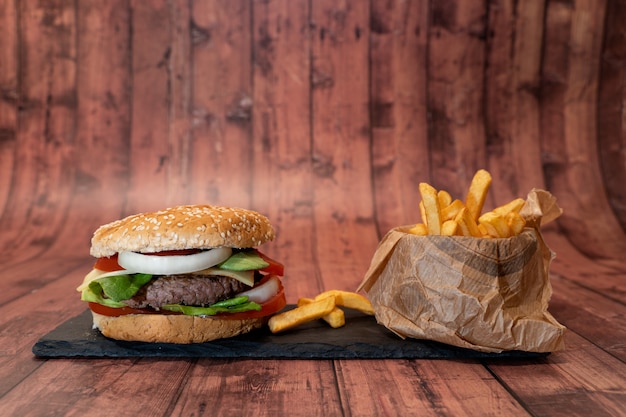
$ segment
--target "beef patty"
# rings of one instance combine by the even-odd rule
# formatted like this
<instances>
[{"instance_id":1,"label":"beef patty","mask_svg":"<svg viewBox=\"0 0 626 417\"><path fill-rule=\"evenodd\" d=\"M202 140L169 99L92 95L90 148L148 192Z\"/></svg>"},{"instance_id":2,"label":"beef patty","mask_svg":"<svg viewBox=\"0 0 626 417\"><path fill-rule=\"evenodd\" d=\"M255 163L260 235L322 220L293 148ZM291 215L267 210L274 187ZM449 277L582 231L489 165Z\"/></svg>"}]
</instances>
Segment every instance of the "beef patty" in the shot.
<instances>
[{"instance_id":1,"label":"beef patty","mask_svg":"<svg viewBox=\"0 0 626 417\"><path fill-rule=\"evenodd\" d=\"M192 274L182 274L180 275L170 275L158 277L142 287L131 299L124 301L128 306L134 308L142 308L151 307L157 309L166 304L179 304L197 306L207 306L232 297L236 294L249 289L247 285L233 278L222 276L211 276Z\"/></svg>"}]
</instances>

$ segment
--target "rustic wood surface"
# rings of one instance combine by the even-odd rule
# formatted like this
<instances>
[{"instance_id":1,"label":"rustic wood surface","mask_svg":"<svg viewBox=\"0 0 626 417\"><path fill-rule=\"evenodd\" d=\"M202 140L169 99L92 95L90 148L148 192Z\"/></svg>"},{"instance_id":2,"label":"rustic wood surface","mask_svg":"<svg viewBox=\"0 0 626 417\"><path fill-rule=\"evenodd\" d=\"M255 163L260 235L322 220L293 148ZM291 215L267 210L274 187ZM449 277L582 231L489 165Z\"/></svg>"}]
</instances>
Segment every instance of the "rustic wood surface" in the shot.
<instances>
[{"instance_id":1,"label":"rustic wood surface","mask_svg":"<svg viewBox=\"0 0 626 417\"><path fill-rule=\"evenodd\" d=\"M13 0L0 3L0 416L271 415L346 415L607 416L626 415L626 178L626 37L624 0L443 0L266 0L171 0L51 1ZM551 190L565 211L562 217L544 230L546 240L557 255L551 267L553 294L549 311L568 328L565 350L539 360L430 360L70 359L39 360L30 351L41 336L86 309L74 289L90 269L89 239L97 226L132 213L183 203L207 203L244 206L267 214L277 228L278 238L264 249L286 265L285 285L289 303L327 289L356 289L380 240L387 229L419 221L417 184L423 180L461 197L475 170L489 169L495 178L487 205L492 207L537 187Z\"/></svg>"}]
</instances>

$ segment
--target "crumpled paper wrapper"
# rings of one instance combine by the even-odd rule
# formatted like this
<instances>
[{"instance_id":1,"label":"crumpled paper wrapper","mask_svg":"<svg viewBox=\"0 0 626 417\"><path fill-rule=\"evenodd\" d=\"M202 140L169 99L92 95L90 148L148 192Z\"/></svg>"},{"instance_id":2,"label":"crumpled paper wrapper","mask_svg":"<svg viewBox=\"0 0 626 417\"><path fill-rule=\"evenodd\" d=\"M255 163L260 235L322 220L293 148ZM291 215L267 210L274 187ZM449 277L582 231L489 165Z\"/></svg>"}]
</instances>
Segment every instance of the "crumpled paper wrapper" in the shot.
<instances>
[{"instance_id":1,"label":"crumpled paper wrapper","mask_svg":"<svg viewBox=\"0 0 626 417\"><path fill-rule=\"evenodd\" d=\"M411 226L398 227L389 231L379 244L364 279L359 288L365 290L374 308L377 321L401 337L431 340L485 352L500 352L508 350L535 352L554 352L562 349L565 327L557 322L547 310L552 291L549 279L549 267L554 255L543 240L538 227L557 218L562 212L553 196L547 191L532 189L520 213L527 221L527 228L518 236L504 239L434 236L418 236L407 233Z\"/></svg>"}]
</instances>

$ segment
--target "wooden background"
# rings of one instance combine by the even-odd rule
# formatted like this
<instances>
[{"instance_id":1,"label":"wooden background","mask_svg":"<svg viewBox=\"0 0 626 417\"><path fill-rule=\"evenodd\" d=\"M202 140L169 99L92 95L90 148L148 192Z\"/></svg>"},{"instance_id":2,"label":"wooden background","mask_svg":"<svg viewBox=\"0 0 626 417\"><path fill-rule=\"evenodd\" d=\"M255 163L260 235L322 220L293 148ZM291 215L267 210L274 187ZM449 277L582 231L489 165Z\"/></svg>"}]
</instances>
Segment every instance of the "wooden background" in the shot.
<instances>
[{"instance_id":1,"label":"wooden background","mask_svg":"<svg viewBox=\"0 0 626 417\"><path fill-rule=\"evenodd\" d=\"M623 362L626 358L625 344L602 339L607 332L625 341L626 291L626 232L626 0L258 0L122 0L100 1L50 0L8 0L0 2L0 237L2 337L14 340L16 350L2 357L5 365L21 357L20 372L0 371L0 377L16 384L41 364L29 360L30 346L41 335L84 309L74 289L90 266L89 239L97 226L129 214L182 203L209 203L251 207L271 217L279 236L265 251L285 264L288 302L329 288L356 289L380 238L390 228L419 221L417 184L424 180L461 198L475 170L486 167L495 178L487 207L503 203L536 187L552 191L565 213L545 230L547 241L555 252L553 313L574 332L594 334L597 344ZM10 307L25 304L39 306L25 315ZM30 331L16 336L22 325Z\"/></svg>"}]
</instances>

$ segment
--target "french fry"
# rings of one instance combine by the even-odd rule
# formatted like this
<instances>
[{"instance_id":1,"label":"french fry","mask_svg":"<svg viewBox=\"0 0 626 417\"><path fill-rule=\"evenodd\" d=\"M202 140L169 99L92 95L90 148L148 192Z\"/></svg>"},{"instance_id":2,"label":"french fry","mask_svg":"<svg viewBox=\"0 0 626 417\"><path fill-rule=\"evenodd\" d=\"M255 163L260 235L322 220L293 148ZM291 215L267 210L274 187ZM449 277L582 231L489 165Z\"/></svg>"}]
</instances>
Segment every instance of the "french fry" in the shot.
<instances>
[{"instance_id":1,"label":"french fry","mask_svg":"<svg viewBox=\"0 0 626 417\"><path fill-rule=\"evenodd\" d=\"M319 319L331 313L335 307L335 297L328 297L313 302L273 316L269 319L268 324L269 328L272 333L276 333L287 330L305 323L311 321Z\"/></svg>"},{"instance_id":2,"label":"french fry","mask_svg":"<svg viewBox=\"0 0 626 417\"><path fill-rule=\"evenodd\" d=\"M506 217L511 212L519 213L519 212L525 203L525 200L521 198L516 198L508 203L491 210L495 213L502 216L502 217Z\"/></svg>"},{"instance_id":3,"label":"french fry","mask_svg":"<svg viewBox=\"0 0 626 417\"><path fill-rule=\"evenodd\" d=\"M443 190L438 190L437 195L439 202L441 208L446 207L450 205L452 201L452 197L451 196L447 191Z\"/></svg>"},{"instance_id":4,"label":"french fry","mask_svg":"<svg viewBox=\"0 0 626 417\"><path fill-rule=\"evenodd\" d=\"M512 211L507 214L505 218L511 232L511 235L517 235L522 232L526 225L526 220L517 212Z\"/></svg>"},{"instance_id":5,"label":"french fry","mask_svg":"<svg viewBox=\"0 0 626 417\"><path fill-rule=\"evenodd\" d=\"M441 209L441 218L443 222L449 220L454 219L460 210L465 207L462 201L456 199L451 203L447 206Z\"/></svg>"},{"instance_id":6,"label":"french fry","mask_svg":"<svg viewBox=\"0 0 626 417\"><path fill-rule=\"evenodd\" d=\"M483 224L478 224L477 226L482 238L490 238L493 236L490 236L487 230Z\"/></svg>"},{"instance_id":7,"label":"french fry","mask_svg":"<svg viewBox=\"0 0 626 417\"><path fill-rule=\"evenodd\" d=\"M287 330L313 320L322 319L328 323L331 327L336 328L341 327L345 325L345 312L337 306L355 309L369 315L374 315L374 310L370 301L362 295L353 292L338 290L329 290L320 294L313 299L307 298L299 298L297 308L272 316L267 323L272 334Z\"/></svg>"},{"instance_id":8,"label":"french fry","mask_svg":"<svg viewBox=\"0 0 626 417\"><path fill-rule=\"evenodd\" d=\"M479 223L483 225L487 231L490 236L498 238L503 238L510 237L510 233L508 225L505 219L501 216L493 212L488 212L479 217Z\"/></svg>"},{"instance_id":9,"label":"french fry","mask_svg":"<svg viewBox=\"0 0 626 417\"><path fill-rule=\"evenodd\" d=\"M438 190L426 183L419 183L419 191L422 198L419 204L419 208L423 223L416 224L408 230L408 233L420 236L436 235L481 237L488 238L504 238L518 235L525 229L525 219L519 214L526 201L522 198L516 198L486 213L482 213L488 191L492 182L491 173L481 168L474 175L468 189L465 202L454 198L445 190Z\"/></svg>"},{"instance_id":10,"label":"french fry","mask_svg":"<svg viewBox=\"0 0 626 417\"><path fill-rule=\"evenodd\" d=\"M442 224L441 233L444 236L453 236L457 234L458 228L458 224L455 220L451 219L446 221Z\"/></svg>"},{"instance_id":11,"label":"french fry","mask_svg":"<svg viewBox=\"0 0 626 417\"><path fill-rule=\"evenodd\" d=\"M428 233L431 235L441 235L441 211L436 189L427 183L419 183L419 189L424 207L425 213L426 225L428 229Z\"/></svg>"},{"instance_id":12,"label":"french fry","mask_svg":"<svg viewBox=\"0 0 626 417\"><path fill-rule=\"evenodd\" d=\"M475 221L473 220L467 207L464 207L456 216L455 220L458 224L459 230L461 231L461 235L471 237L480 237L482 236Z\"/></svg>"},{"instance_id":13,"label":"french fry","mask_svg":"<svg viewBox=\"0 0 626 417\"><path fill-rule=\"evenodd\" d=\"M415 235L424 236L428 235L428 231L426 225L422 223L418 223L407 232Z\"/></svg>"},{"instance_id":14,"label":"french fry","mask_svg":"<svg viewBox=\"0 0 626 417\"><path fill-rule=\"evenodd\" d=\"M316 296L314 300L318 301L327 298L332 298L335 300L335 304L344 307L357 310L365 314L374 315L374 310L370 301L365 297L357 293L353 292L338 290L328 290Z\"/></svg>"},{"instance_id":15,"label":"french fry","mask_svg":"<svg viewBox=\"0 0 626 417\"><path fill-rule=\"evenodd\" d=\"M309 304L315 301L314 299L303 297L298 298L297 307L301 307L305 305Z\"/></svg>"},{"instance_id":16,"label":"french fry","mask_svg":"<svg viewBox=\"0 0 626 417\"><path fill-rule=\"evenodd\" d=\"M343 310L337 307L335 307L331 312L322 318L326 322L333 328L337 328L341 327L345 325L345 314ZM309 304L315 302L315 300L308 298L300 298L298 301L298 307Z\"/></svg>"},{"instance_id":17,"label":"french fry","mask_svg":"<svg viewBox=\"0 0 626 417\"><path fill-rule=\"evenodd\" d=\"M478 219L483 208L487 193L492 181L492 177L488 171L481 169L476 172L471 182L466 198L465 205L469 211L472 219L476 222Z\"/></svg>"}]
</instances>

